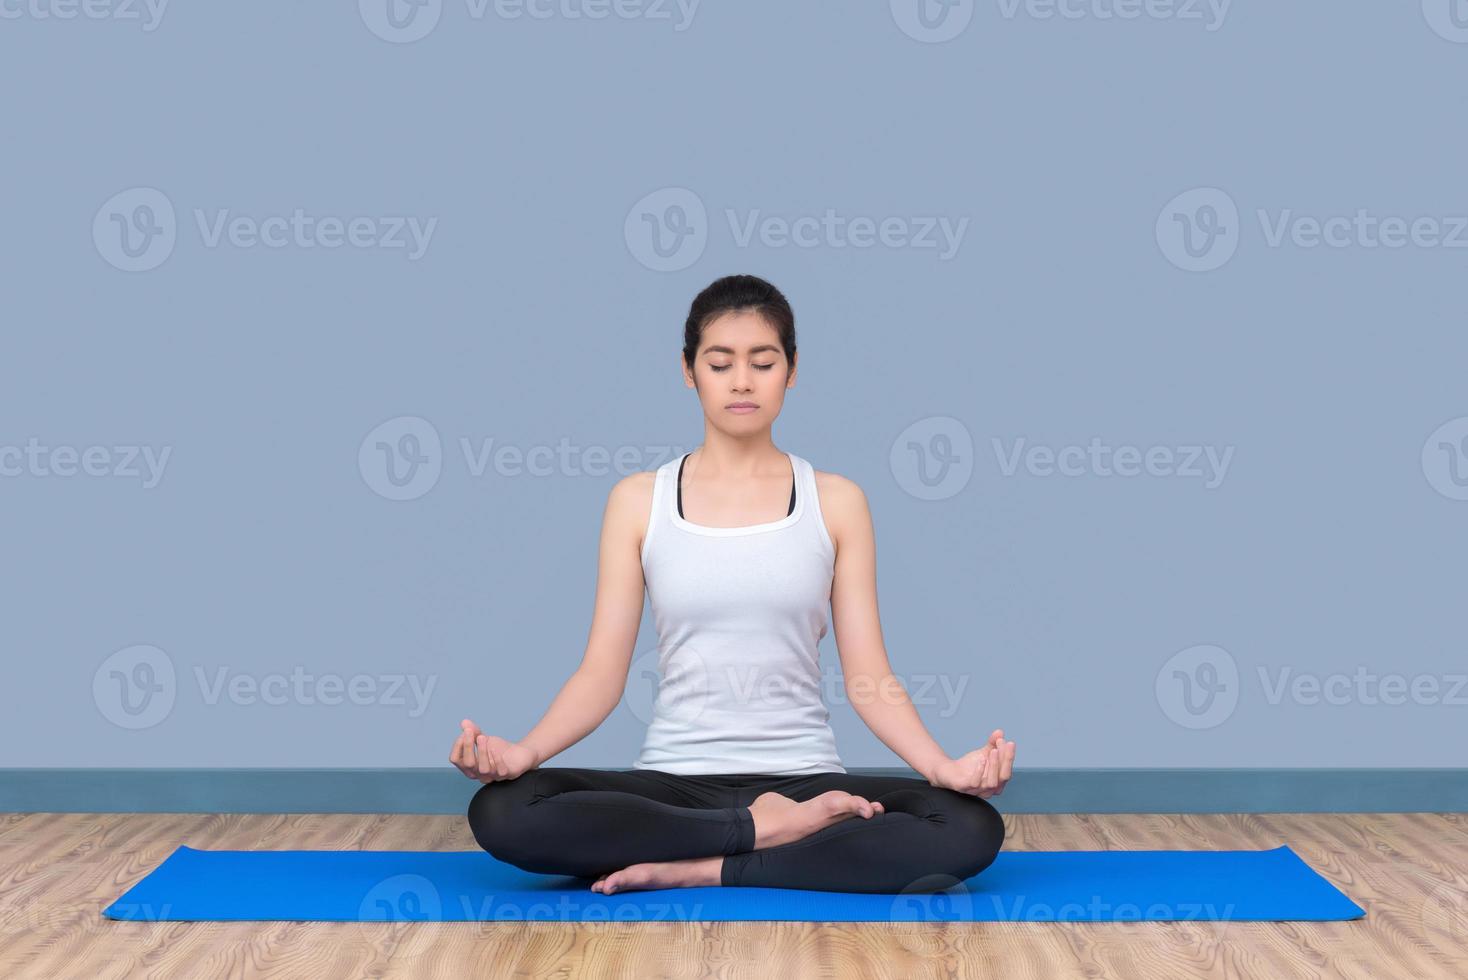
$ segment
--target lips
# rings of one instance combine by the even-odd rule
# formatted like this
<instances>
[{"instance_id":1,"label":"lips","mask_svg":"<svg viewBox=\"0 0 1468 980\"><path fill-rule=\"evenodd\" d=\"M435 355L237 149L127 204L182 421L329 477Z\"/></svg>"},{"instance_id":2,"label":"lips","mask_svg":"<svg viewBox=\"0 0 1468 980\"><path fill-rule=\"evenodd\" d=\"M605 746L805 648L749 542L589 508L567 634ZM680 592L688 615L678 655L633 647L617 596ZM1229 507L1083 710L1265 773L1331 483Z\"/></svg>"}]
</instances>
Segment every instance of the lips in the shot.
<instances>
[{"instance_id":1,"label":"lips","mask_svg":"<svg viewBox=\"0 0 1468 980\"><path fill-rule=\"evenodd\" d=\"M758 406L752 403L743 402L727 404L726 408L736 410L745 409L745 410L757 408Z\"/></svg>"}]
</instances>

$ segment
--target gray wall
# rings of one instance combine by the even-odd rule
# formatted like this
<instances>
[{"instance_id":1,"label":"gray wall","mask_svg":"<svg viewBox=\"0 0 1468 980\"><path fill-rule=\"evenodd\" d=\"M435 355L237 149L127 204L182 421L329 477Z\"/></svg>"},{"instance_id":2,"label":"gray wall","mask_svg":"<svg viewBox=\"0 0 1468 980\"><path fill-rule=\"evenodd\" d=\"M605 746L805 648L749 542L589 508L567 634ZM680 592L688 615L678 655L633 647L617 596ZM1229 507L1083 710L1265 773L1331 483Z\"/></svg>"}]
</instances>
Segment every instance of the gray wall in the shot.
<instances>
[{"instance_id":1,"label":"gray wall","mask_svg":"<svg viewBox=\"0 0 1468 980\"><path fill-rule=\"evenodd\" d=\"M803 364L775 443L863 486L877 524L882 623L892 661L945 748L961 753L1004 725L1029 766L1453 766L1468 710L1462 600L1468 547L1468 333L1465 322L1468 11L1440 3L1285 3L965 2L928 27L910 3L539 4L540 18L453 0L389 21L382 1L88 7L37 0L7 8L0 36L3 317L0 435L5 766L441 766L462 716L514 738L534 723L584 651L603 504L619 473L652 468L702 439L700 407L676 374L682 315L697 289L730 271L766 275L796 307ZM557 765L628 766L635 756L651 701L640 663L624 705ZM825 640L835 728L848 766L898 764L844 703L832 637ZM545 454L543 467L481 456L485 446ZM647 616L637 656L657 645ZM379 442L401 454L390 479Z\"/></svg>"}]
</instances>

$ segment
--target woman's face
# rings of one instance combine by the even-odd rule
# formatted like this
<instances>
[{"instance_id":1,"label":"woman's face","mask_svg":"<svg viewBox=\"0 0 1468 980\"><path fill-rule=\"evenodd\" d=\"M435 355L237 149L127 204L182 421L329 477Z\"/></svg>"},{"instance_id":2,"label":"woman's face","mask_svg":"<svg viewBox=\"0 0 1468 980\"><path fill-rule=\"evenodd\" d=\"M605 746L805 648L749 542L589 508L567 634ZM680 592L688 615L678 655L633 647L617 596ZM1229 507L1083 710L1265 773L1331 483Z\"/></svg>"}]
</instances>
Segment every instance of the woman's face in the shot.
<instances>
[{"instance_id":1,"label":"woman's face","mask_svg":"<svg viewBox=\"0 0 1468 980\"><path fill-rule=\"evenodd\" d=\"M784 391L795 384L795 364L787 361L776 329L756 312L729 312L705 326L692 371L684 364L685 383L697 389L706 417L722 430L740 434L769 428L782 407Z\"/></svg>"}]
</instances>

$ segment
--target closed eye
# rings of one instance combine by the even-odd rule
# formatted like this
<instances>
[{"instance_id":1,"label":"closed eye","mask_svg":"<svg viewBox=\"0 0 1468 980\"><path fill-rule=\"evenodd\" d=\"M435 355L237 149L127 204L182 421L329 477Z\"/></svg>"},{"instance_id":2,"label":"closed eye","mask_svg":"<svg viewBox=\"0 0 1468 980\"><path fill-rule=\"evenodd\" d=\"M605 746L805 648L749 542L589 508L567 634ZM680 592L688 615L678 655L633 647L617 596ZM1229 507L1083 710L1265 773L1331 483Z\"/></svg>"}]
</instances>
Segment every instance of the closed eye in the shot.
<instances>
[{"instance_id":1,"label":"closed eye","mask_svg":"<svg viewBox=\"0 0 1468 980\"><path fill-rule=\"evenodd\" d=\"M775 366L774 362L769 364L758 364L752 365L756 368L763 371L771 370ZM710 365L711 369L716 372L721 372L729 369L730 365Z\"/></svg>"}]
</instances>

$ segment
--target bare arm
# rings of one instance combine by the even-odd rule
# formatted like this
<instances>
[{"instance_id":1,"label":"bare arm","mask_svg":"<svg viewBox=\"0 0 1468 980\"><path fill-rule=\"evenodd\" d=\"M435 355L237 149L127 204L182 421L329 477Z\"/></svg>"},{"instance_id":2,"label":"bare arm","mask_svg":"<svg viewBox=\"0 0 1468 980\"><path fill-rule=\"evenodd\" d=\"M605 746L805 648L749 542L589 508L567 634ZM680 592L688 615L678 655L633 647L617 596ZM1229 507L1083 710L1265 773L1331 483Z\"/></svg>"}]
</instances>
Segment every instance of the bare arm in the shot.
<instances>
[{"instance_id":1,"label":"bare arm","mask_svg":"<svg viewBox=\"0 0 1468 980\"><path fill-rule=\"evenodd\" d=\"M877 604L875 535L867 498L857 484L837 474L819 474L818 490L836 551L835 571L831 597L834 632L842 664L846 691L857 714L879 739L916 771L933 784L982 795L997 795L1010 777L1015 743L1004 741L1002 730L996 729L985 746L956 759L950 758L927 730L898 678L893 674L883 640Z\"/></svg>"},{"instance_id":2,"label":"bare arm","mask_svg":"<svg viewBox=\"0 0 1468 980\"><path fill-rule=\"evenodd\" d=\"M467 776L484 781L516 778L525 771L538 766L591 733L606 719L623 695L642 614L645 587L641 564L641 537L649 516L653 473L643 472L624 477L610 491L603 517L594 610L587 646L581 662L560 690L538 723L517 743L484 732L468 718L463 721L461 733L449 758Z\"/></svg>"}]
</instances>

